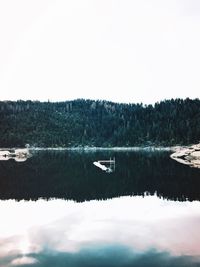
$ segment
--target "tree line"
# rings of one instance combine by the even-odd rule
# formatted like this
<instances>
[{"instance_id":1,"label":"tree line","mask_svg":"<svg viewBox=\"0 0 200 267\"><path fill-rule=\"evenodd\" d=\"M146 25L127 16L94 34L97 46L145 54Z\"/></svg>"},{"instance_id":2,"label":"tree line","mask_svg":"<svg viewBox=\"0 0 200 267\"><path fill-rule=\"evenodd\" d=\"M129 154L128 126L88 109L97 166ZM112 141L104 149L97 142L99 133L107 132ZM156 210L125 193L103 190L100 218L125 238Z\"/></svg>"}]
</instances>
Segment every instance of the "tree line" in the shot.
<instances>
[{"instance_id":1,"label":"tree line","mask_svg":"<svg viewBox=\"0 0 200 267\"><path fill-rule=\"evenodd\" d=\"M166 146L171 145L196 143L200 141L200 100L196 99L192 100L188 98L186 99L174 99L161 101L153 105L133 104L122 104L99 100L95 101L91 100L80 99L71 101L55 102L23 101L0 101L0 147L18 147L27 145L41 147L59 147L88 146L120 146L161 145Z\"/></svg>"}]
</instances>

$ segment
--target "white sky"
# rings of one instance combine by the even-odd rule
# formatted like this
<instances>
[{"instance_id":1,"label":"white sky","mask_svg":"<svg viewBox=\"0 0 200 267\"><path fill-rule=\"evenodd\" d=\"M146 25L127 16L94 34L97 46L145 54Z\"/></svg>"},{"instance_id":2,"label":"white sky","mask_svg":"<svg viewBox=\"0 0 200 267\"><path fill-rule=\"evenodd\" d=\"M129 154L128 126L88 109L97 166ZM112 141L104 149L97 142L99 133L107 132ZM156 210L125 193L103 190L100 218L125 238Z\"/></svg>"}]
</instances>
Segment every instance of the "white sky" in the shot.
<instances>
[{"instance_id":1,"label":"white sky","mask_svg":"<svg viewBox=\"0 0 200 267\"><path fill-rule=\"evenodd\" d=\"M137 102L152 103L164 99L179 97L183 98L188 97L193 98L200 97L200 0L194 0L47 0L0 0L0 100L32 99L58 101L78 98L105 99L120 102Z\"/></svg>"}]
</instances>

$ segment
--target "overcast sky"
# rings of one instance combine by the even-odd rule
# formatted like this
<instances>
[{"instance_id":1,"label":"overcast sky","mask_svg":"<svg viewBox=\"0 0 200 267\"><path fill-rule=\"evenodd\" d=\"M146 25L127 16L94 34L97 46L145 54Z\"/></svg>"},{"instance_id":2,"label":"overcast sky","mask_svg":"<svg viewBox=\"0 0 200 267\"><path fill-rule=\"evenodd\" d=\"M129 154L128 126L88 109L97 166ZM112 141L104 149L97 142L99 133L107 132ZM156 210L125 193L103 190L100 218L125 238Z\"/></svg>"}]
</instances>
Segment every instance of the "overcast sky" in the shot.
<instances>
[{"instance_id":1,"label":"overcast sky","mask_svg":"<svg viewBox=\"0 0 200 267\"><path fill-rule=\"evenodd\" d=\"M16 0L0 0L0 100L32 99L56 101L79 98L104 99L120 102L136 102L153 103L160 100L179 97L183 98L187 97L194 98L200 97L200 0L194 0Z\"/></svg>"}]
</instances>

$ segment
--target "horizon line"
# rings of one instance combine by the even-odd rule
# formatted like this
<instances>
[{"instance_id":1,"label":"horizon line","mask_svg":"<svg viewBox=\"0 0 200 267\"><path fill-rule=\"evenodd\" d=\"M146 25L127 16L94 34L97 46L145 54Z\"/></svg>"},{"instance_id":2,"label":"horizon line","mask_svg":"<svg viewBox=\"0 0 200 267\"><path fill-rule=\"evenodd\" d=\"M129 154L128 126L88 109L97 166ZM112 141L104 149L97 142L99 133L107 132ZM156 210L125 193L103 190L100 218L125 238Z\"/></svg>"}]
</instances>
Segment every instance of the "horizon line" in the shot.
<instances>
[{"instance_id":1,"label":"horizon line","mask_svg":"<svg viewBox=\"0 0 200 267\"><path fill-rule=\"evenodd\" d=\"M9 99L1 100L0 98L0 102L25 102L29 101L32 102L49 103L57 103L68 102L72 102L80 100L98 102L107 102L115 104L133 104L137 105L137 104L146 106L153 105L168 101L177 100L200 100L199 97L192 98L188 97L182 98L177 97L175 98L165 98L161 100L157 101L153 103L148 103L148 104L141 101L142 102L120 102L111 100L101 99L80 98L69 99L63 100L54 100L46 99L48 100L30 99L25 99L7 100Z\"/></svg>"}]
</instances>

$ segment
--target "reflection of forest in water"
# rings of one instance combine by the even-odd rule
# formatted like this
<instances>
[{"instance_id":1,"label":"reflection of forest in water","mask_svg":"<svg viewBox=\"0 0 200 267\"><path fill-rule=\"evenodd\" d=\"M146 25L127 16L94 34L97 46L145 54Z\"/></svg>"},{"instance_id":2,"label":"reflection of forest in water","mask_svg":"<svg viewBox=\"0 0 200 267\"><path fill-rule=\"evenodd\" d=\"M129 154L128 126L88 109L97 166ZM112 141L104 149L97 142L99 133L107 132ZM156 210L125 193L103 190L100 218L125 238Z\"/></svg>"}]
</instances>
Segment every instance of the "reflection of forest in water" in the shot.
<instances>
[{"instance_id":1,"label":"reflection of forest in water","mask_svg":"<svg viewBox=\"0 0 200 267\"><path fill-rule=\"evenodd\" d=\"M60 151L34 152L33 157L22 163L17 163L12 160L4 162L0 162L0 199L15 199L19 200L23 199L54 198L58 198L71 199L77 201L82 201L96 199L104 199L127 195L143 195L147 193L152 194L157 194L158 196L173 200L200 200L200 170L190 168L174 161L169 158L169 152L106 152L84 153ZM101 159L108 159L115 156L116 162L116 172L109 174L104 172L94 166L93 161Z\"/></svg>"}]
</instances>

